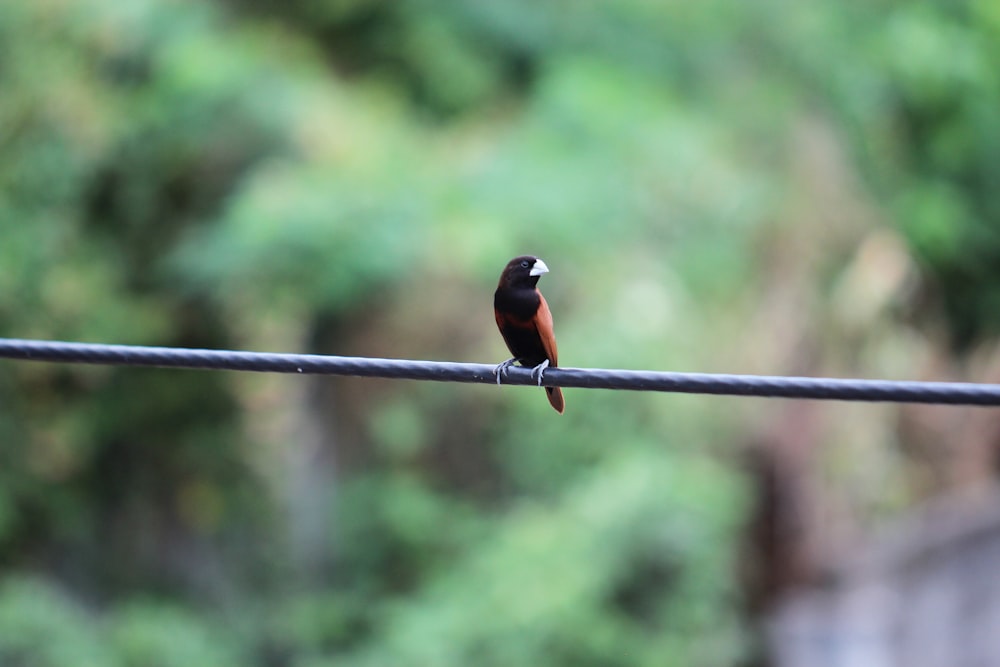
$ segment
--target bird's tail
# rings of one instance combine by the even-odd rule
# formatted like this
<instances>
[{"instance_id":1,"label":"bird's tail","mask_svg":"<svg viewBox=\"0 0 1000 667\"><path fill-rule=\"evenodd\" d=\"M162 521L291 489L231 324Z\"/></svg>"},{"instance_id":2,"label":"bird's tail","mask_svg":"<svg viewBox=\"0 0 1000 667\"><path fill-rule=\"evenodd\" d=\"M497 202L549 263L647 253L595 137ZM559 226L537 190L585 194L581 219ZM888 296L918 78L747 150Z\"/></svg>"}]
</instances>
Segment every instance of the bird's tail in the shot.
<instances>
[{"instance_id":1,"label":"bird's tail","mask_svg":"<svg viewBox=\"0 0 1000 667\"><path fill-rule=\"evenodd\" d=\"M557 412L561 414L564 412L565 404L563 394L559 387L544 387L549 401L552 406Z\"/></svg>"}]
</instances>

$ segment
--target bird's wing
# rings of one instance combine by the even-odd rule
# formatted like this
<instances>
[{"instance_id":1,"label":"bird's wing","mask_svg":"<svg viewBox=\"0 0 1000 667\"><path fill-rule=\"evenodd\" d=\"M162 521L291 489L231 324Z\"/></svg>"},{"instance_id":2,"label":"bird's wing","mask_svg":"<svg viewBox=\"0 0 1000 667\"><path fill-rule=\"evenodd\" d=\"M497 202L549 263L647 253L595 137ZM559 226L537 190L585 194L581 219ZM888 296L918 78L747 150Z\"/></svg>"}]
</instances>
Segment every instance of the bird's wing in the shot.
<instances>
[{"instance_id":1,"label":"bird's wing","mask_svg":"<svg viewBox=\"0 0 1000 667\"><path fill-rule=\"evenodd\" d=\"M550 362L551 367L557 366L557 346L554 334L554 330L552 316L544 296L539 293L540 303L538 308L534 317L534 323L546 355Z\"/></svg>"}]
</instances>

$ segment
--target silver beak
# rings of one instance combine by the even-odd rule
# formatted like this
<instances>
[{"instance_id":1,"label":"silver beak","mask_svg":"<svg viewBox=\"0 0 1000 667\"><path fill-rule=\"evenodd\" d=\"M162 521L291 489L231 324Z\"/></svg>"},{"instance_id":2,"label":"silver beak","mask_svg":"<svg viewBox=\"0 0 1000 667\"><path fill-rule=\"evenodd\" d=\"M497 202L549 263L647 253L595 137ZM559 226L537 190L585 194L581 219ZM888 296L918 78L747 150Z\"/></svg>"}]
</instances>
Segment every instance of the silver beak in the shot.
<instances>
[{"instance_id":1,"label":"silver beak","mask_svg":"<svg viewBox=\"0 0 1000 667\"><path fill-rule=\"evenodd\" d=\"M529 276L540 276L544 274L549 272L547 265L540 259L536 259L534 264L532 268L529 273Z\"/></svg>"}]
</instances>

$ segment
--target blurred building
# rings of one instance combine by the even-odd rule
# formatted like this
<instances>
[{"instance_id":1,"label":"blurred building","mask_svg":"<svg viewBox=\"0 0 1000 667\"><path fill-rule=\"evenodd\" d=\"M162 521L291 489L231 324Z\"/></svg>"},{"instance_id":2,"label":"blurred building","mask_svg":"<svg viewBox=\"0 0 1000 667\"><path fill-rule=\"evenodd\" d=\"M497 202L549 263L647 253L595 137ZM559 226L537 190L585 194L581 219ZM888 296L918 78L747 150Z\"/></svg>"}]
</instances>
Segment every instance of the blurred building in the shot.
<instances>
[{"instance_id":1,"label":"blurred building","mask_svg":"<svg viewBox=\"0 0 1000 667\"><path fill-rule=\"evenodd\" d=\"M1000 665L1000 490L970 498L953 498L934 502L915 513L835 567L821 586L789 593L771 616L767 637L774 667L987 667Z\"/></svg>"}]
</instances>

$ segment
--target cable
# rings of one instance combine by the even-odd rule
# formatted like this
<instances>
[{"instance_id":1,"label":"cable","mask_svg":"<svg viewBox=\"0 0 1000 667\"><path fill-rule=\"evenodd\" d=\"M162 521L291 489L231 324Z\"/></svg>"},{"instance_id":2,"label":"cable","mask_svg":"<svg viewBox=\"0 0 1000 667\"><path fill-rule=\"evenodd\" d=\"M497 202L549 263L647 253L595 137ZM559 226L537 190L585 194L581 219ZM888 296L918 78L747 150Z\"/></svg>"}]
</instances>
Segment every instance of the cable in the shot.
<instances>
[{"instance_id":1,"label":"cable","mask_svg":"<svg viewBox=\"0 0 1000 667\"><path fill-rule=\"evenodd\" d=\"M337 375L475 383L495 383L494 366L485 364L294 354L58 342L0 338L0 358L36 361L223 370ZM763 376L568 368L560 367L545 371L543 385L550 386L781 398L992 406L1000 406L1000 385L986 384ZM503 384L518 385L535 385L528 368L511 367Z\"/></svg>"}]
</instances>

